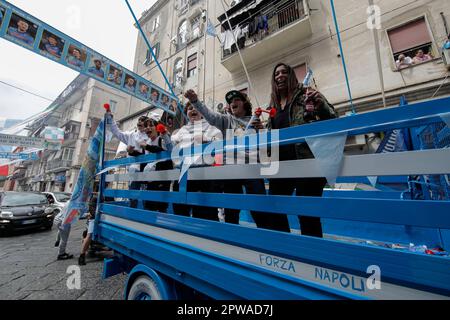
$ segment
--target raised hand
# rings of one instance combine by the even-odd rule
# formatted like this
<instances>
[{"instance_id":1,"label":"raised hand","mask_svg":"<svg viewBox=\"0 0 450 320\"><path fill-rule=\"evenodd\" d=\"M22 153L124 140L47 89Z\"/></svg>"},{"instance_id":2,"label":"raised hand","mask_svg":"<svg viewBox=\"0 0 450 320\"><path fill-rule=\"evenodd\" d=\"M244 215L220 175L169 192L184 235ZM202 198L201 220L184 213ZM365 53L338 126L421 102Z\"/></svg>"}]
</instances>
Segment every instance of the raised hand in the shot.
<instances>
[{"instance_id":1,"label":"raised hand","mask_svg":"<svg viewBox=\"0 0 450 320\"><path fill-rule=\"evenodd\" d=\"M185 97L192 103L194 103L198 101L198 96L194 90L191 89L189 90L185 93Z\"/></svg>"}]
</instances>

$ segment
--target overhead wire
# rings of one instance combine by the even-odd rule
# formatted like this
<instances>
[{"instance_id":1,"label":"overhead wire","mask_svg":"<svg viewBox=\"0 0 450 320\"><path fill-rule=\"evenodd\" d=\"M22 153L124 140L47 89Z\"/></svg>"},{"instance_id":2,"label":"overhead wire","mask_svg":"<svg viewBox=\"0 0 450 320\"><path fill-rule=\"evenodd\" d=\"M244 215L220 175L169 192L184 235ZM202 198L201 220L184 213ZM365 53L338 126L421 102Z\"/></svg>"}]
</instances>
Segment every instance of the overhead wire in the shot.
<instances>
[{"instance_id":1,"label":"overhead wire","mask_svg":"<svg viewBox=\"0 0 450 320\"><path fill-rule=\"evenodd\" d=\"M244 60L240 49L238 45L237 45L236 45L239 56L250 87L251 94L253 95L258 106L260 106L259 100L257 96L256 92L254 89L253 83L250 76L246 65ZM232 28L230 20L227 11L225 7L224 0L220 0L221 3L229 26L230 30L232 30ZM234 41L237 44L238 42L236 36L233 31L232 33Z\"/></svg>"},{"instance_id":2,"label":"overhead wire","mask_svg":"<svg viewBox=\"0 0 450 320\"><path fill-rule=\"evenodd\" d=\"M7 86L11 87L15 89L29 94L42 99L45 100L50 101L48 102L53 102L53 99L50 99L45 97L41 95L27 90L14 85L1 80L0 79L0 83Z\"/></svg>"}]
</instances>

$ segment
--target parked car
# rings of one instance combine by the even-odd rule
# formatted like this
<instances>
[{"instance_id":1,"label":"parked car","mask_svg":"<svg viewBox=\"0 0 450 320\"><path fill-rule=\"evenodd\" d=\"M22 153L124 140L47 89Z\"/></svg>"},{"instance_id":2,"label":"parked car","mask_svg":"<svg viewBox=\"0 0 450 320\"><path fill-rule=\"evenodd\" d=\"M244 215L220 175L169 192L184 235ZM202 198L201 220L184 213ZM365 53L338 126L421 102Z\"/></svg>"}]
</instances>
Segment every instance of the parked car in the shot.
<instances>
[{"instance_id":1,"label":"parked car","mask_svg":"<svg viewBox=\"0 0 450 320\"><path fill-rule=\"evenodd\" d=\"M52 228L55 215L55 207L50 204L46 196L42 193L24 192L0 192L0 234L6 234L15 230L21 230L37 228L44 228L48 230Z\"/></svg>"},{"instance_id":2,"label":"parked car","mask_svg":"<svg viewBox=\"0 0 450 320\"><path fill-rule=\"evenodd\" d=\"M57 215L62 209L66 203L70 201L72 195L70 193L56 192L44 192L42 193L46 195L49 202L51 204L55 207L55 215ZM80 219L86 219L88 215L88 212L84 212L80 217Z\"/></svg>"},{"instance_id":3,"label":"parked car","mask_svg":"<svg viewBox=\"0 0 450 320\"><path fill-rule=\"evenodd\" d=\"M54 205L56 207L55 211L57 215L60 211L64 206L71 199L71 195L70 193L56 192L43 192L46 196L50 204Z\"/></svg>"}]
</instances>

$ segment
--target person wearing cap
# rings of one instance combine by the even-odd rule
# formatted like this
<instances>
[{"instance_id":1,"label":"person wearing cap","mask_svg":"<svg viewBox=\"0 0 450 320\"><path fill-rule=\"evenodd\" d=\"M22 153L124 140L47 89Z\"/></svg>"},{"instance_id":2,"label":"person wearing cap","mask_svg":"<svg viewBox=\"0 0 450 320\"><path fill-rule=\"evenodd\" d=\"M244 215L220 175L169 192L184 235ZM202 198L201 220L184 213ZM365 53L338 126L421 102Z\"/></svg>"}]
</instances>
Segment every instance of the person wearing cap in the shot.
<instances>
[{"instance_id":1,"label":"person wearing cap","mask_svg":"<svg viewBox=\"0 0 450 320\"><path fill-rule=\"evenodd\" d=\"M196 93L192 90L188 90L184 95L190 102L203 116L208 123L222 131L223 136L228 140L235 136L242 136L246 134L246 129L252 119L252 105L247 95L237 90L233 90L227 93L225 98L231 109L232 114L223 114L213 111L200 102ZM244 179L242 180L227 180L223 181L223 185L224 193L239 194L243 194L243 188L245 188L247 194L266 194L265 184L263 179ZM230 209L225 209L225 222L235 224L239 224L240 216L240 210ZM257 153L257 151L238 152L238 156L245 156L245 160L257 158L256 155L252 156L253 153ZM258 221L260 216L267 214L262 212L251 212L252 216L259 228ZM228 135L231 131L231 137Z\"/></svg>"},{"instance_id":2,"label":"person wearing cap","mask_svg":"<svg viewBox=\"0 0 450 320\"><path fill-rule=\"evenodd\" d=\"M99 59L95 59L94 62L95 66L89 68L88 71L88 72L93 74L98 77L103 78L104 78L104 71L100 68L102 68L102 61Z\"/></svg>"}]
</instances>

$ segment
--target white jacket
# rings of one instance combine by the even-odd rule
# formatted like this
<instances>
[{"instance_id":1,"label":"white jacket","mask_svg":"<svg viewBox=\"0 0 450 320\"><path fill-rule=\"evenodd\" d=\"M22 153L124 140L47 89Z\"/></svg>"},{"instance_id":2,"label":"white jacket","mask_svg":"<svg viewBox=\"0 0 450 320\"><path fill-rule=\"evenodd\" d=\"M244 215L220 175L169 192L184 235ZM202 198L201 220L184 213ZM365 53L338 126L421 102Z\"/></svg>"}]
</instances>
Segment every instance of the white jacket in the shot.
<instances>
[{"instance_id":1,"label":"white jacket","mask_svg":"<svg viewBox=\"0 0 450 320\"><path fill-rule=\"evenodd\" d=\"M214 141L218 141L223 140L221 131L215 127L211 125L204 119L195 123L195 124L191 122L181 128L173 133L171 139L177 151L192 146L195 142L199 145L210 143ZM204 164L203 163L202 159L198 159L194 164L198 165ZM175 164L179 166L180 160L174 160Z\"/></svg>"},{"instance_id":2,"label":"white jacket","mask_svg":"<svg viewBox=\"0 0 450 320\"><path fill-rule=\"evenodd\" d=\"M135 150L140 150L141 148L140 143L142 142L146 142L148 143L150 139L146 133L145 132L141 132L138 130L131 131L129 132L122 132L118 127L116 122L112 119L110 129L111 127L111 131L116 138L120 141L128 146L131 146L135 148Z\"/></svg>"}]
</instances>

